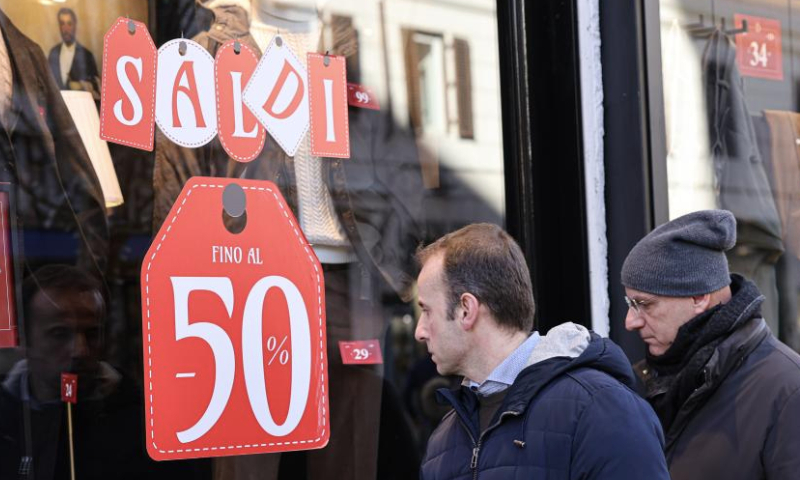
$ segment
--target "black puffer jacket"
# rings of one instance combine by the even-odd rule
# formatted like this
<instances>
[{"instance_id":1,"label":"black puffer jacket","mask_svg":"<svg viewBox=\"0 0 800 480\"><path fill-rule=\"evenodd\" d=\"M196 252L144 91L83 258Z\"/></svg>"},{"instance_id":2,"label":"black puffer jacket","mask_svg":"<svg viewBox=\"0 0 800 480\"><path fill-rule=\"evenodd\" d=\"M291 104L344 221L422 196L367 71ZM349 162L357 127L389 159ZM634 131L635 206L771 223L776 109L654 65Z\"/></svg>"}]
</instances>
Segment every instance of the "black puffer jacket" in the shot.
<instances>
[{"instance_id":1,"label":"black puffer jacket","mask_svg":"<svg viewBox=\"0 0 800 480\"><path fill-rule=\"evenodd\" d=\"M744 480L795 480L800 477L800 356L774 337L758 313L763 298L752 283L735 275L732 287L734 297L715 314L730 316L734 319L733 330L717 347L703 368L698 388L684 401L666 434L666 455L672 480L705 480L709 479ZM645 383L653 379L653 369L643 362L635 368Z\"/></svg>"}]
</instances>

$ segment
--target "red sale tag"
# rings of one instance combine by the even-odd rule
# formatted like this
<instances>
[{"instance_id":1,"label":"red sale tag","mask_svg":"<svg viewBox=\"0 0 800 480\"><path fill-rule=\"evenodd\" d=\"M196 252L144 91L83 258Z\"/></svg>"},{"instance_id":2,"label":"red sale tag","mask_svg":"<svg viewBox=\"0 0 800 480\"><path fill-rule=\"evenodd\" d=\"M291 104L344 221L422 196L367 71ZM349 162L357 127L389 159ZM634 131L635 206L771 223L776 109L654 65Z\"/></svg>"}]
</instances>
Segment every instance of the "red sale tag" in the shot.
<instances>
[{"instance_id":1,"label":"red sale tag","mask_svg":"<svg viewBox=\"0 0 800 480\"><path fill-rule=\"evenodd\" d=\"M783 71L781 37L781 24L779 20L740 14L735 14L734 19L737 28L741 28L743 20L747 20L748 26L747 31L736 35L737 61L741 74L745 76L777 80L783 80Z\"/></svg>"},{"instance_id":2,"label":"red sale tag","mask_svg":"<svg viewBox=\"0 0 800 480\"><path fill-rule=\"evenodd\" d=\"M371 340L359 341L339 341L340 352L343 364L382 364L383 362L379 341L375 339Z\"/></svg>"},{"instance_id":3,"label":"red sale tag","mask_svg":"<svg viewBox=\"0 0 800 480\"><path fill-rule=\"evenodd\" d=\"M142 265L143 343L146 413L146 444L149 455L157 460L250 454L323 448L330 436L323 271L276 185L265 181L195 177L189 179L151 246ZM229 232L223 222L223 191L234 183L243 189L245 227L238 233Z\"/></svg>"},{"instance_id":4,"label":"red sale tag","mask_svg":"<svg viewBox=\"0 0 800 480\"><path fill-rule=\"evenodd\" d=\"M340 56L321 55L316 53L309 53L307 57L310 123L310 139L312 155L323 157L350 158L350 153L345 58Z\"/></svg>"},{"instance_id":5,"label":"red sale tag","mask_svg":"<svg viewBox=\"0 0 800 480\"><path fill-rule=\"evenodd\" d=\"M250 48L232 39L222 45L216 53L215 69L217 100L218 134L223 147L230 157L240 162L248 162L257 157L264 147L267 132L251 112L243 105L242 92L258 63L258 57Z\"/></svg>"},{"instance_id":6,"label":"red sale tag","mask_svg":"<svg viewBox=\"0 0 800 480\"><path fill-rule=\"evenodd\" d=\"M77 374L62 373L61 378L61 401L76 404L77 402Z\"/></svg>"},{"instance_id":7,"label":"red sale tag","mask_svg":"<svg viewBox=\"0 0 800 480\"><path fill-rule=\"evenodd\" d=\"M377 97L372 91L372 90L365 86L353 83L347 83L348 97L348 104L351 106L376 110L380 110L380 108Z\"/></svg>"},{"instance_id":8,"label":"red sale tag","mask_svg":"<svg viewBox=\"0 0 800 480\"><path fill-rule=\"evenodd\" d=\"M0 191L0 254L3 258L0 258L0 348L18 347L18 334L16 320L15 297L15 285L13 271L13 251L11 243L9 193L4 191Z\"/></svg>"},{"instance_id":9,"label":"red sale tag","mask_svg":"<svg viewBox=\"0 0 800 480\"><path fill-rule=\"evenodd\" d=\"M153 141L155 114L157 51L145 24L120 17L104 36L100 118L100 137L104 140L149 151L153 150Z\"/></svg>"}]
</instances>

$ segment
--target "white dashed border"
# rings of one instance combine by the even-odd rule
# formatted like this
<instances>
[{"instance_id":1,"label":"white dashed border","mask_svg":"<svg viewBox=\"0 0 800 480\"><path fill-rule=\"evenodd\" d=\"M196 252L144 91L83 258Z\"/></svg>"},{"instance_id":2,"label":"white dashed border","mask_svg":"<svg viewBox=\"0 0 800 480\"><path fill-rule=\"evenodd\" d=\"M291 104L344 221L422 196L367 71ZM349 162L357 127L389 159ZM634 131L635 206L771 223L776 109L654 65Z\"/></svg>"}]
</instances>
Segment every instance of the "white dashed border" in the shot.
<instances>
[{"instance_id":1,"label":"white dashed border","mask_svg":"<svg viewBox=\"0 0 800 480\"><path fill-rule=\"evenodd\" d=\"M246 156L239 156L230 149L221 130L222 122L222 114L220 106L220 102L219 85L220 85L219 64L220 58L227 49L232 49L235 41L230 41L222 45L217 52L215 60L215 84L218 131L218 136L225 152L232 158L243 163L249 162L256 158L264 148L266 137L266 129L256 117L256 122L260 139L259 145L253 153ZM257 63L259 59L251 49L240 42L240 55L247 52ZM247 82L252 76L248 77ZM242 94L245 92L243 87ZM250 108L247 108L248 113Z\"/></svg>"},{"instance_id":2,"label":"white dashed border","mask_svg":"<svg viewBox=\"0 0 800 480\"><path fill-rule=\"evenodd\" d=\"M326 433L326 402L327 394L325 390L325 365L324 358L325 352L324 337L322 333L323 328L322 281L318 262L300 230L290 216L284 203L275 191L268 187L241 187L245 190L263 191L272 194L300 244L308 256L309 260L314 267L316 278L318 314L319 324L319 341L320 381L322 392L321 412L322 416L322 429L319 436L312 440L302 440L287 442L277 442L259 443L198 448L175 449L167 450L158 448L154 435L153 381L152 374L151 318L149 288L149 274L158 253L192 193L196 188L224 188L228 185L221 184L198 183L191 186L169 222L165 222L166 229L156 245L147 252L150 254L145 271L145 299L147 334L145 344L147 348L147 369L149 389L149 427L152 447L162 454L184 453L253 448L273 446L298 445L319 443Z\"/></svg>"},{"instance_id":3,"label":"white dashed border","mask_svg":"<svg viewBox=\"0 0 800 480\"><path fill-rule=\"evenodd\" d=\"M138 143L123 139L116 138L105 133L106 92L108 88L107 73L109 66L107 56L109 39L120 25L127 25L128 20L124 18L119 17L116 23L104 37L102 81L101 82L101 114L100 135L101 139L142 149L149 151L153 151L154 141L155 115L156 82L157 80L157 51L144 23L134 21L136 28L136 32L144 32L149 47L153 55L154 64L152 78L152 98L149 121L150 125L150 134L148 138L149 143Z\"/></svg>"}]
</instances>

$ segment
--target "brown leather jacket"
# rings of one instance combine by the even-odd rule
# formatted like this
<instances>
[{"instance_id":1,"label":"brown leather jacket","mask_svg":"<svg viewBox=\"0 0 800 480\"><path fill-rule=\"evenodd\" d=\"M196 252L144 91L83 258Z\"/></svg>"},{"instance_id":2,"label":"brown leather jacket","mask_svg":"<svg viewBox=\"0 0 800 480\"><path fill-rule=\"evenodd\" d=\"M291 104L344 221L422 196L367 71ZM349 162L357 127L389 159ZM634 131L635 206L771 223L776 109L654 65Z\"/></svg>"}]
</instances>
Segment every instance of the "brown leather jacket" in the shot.
<instances>
[{"instance_id":1,"label":"brown leather jacket","mask_svg":"<svg viewBox=\"0 0 800 480\"><path fill-rule=\"evenodd\" d=\"M104 272L107 261L109 237L105 206L100 185L77 130L50 72L47 61L41 48L18 30L0 10L0 23L14 73L14 88L11 120L9 125L0 126L0 180L14 185L16 218L29 267L35 268L36 264L53 261L75 263L101 276Z\"/></svg>"},{"instance_id":2,"label":"brown leather jacket","mask_svg":"<svg viewBox=\"0 0 800 480\"><path fill-rule=\"evenodd\" d=\"M413 136L405 129L393 124L389 114L351 107L349 116L351 153L350 159L324 159L323 174L331 195L337 215L362 264L378 273L403 300L408 301L416 269L413 254L423 237L422 203L424 192L416 145ZM273 139L269 138L260 156L246 165L228 158L217 137L205 147L190 149L175 145L159 131L156 137L156 157L154 175L154 231L158 230L187 179L193 176L235 177L268 180L278 185L293 211L297 214L298 197L293 159L285 154ZM214 20L209 30L193 38L214 56L221 43L236 38L260 54L260 50L250 35L246 12L239 7L227 6L213 10Z\"/></svg>"}]
</instances>

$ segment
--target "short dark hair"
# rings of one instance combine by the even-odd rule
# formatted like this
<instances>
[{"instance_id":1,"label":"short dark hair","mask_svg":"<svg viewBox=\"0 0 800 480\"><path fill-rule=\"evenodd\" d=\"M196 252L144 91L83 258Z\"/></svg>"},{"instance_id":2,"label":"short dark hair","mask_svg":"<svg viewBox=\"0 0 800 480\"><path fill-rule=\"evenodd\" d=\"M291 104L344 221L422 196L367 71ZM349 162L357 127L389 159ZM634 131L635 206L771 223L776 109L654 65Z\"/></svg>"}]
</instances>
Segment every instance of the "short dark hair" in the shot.
<instances>
[{"instance_id":1,"label":"short dark hair","mask_svg":"<svg viewBox=\"0 0 800 480\"><path fill-rule=\"evenodd\" d=\"M57 13L57 20L59 20L61 15L66 14L70 15L72 18L74 24L77 24L77 17L75 13L71 8L64 7L60 9L59 9Z\"/></svg>"},{"instance_id":2,"label":"short dark hair","mask_svg":"<svg viewBox=\"0 0 800 480\"><path fill-rule=\"evenodd\" d=\"M535 305L529 270L523 252L513 238L497 225L485 223L469 225L442 237L431 244L417 251L416 258L421 266L432 257L440 253L444 254L443 280L449 292L449 303L448 318L453 318L455 309L464 293L470 293L489 309L499 326L510 329L530 332L533 328Z\"/></svg>"},{"instance_id":3,"label":"short dark hair","mask_svg":"<svg viewBox=\"0 0 800 480\"><path fill-rule=\"evenodd\" d=\"M32 302L36 294L41 291L47 291L51 293L69 293L74 294L91 293L96 294L99 305L99 315L105 315L106 301L102 284L97 278L81 269L71 265L63 264L50 264L37 269L22 282L22 306L25 313L30 312Z\"/></svg>"}]
</instances>

